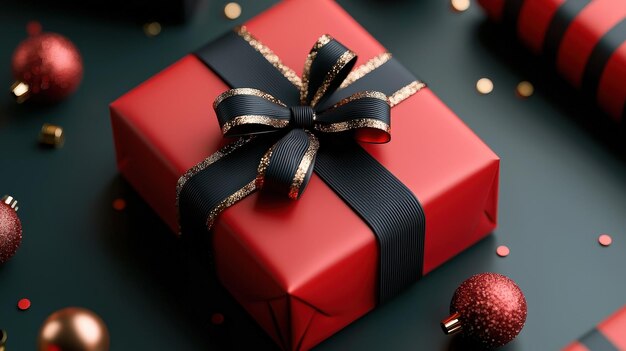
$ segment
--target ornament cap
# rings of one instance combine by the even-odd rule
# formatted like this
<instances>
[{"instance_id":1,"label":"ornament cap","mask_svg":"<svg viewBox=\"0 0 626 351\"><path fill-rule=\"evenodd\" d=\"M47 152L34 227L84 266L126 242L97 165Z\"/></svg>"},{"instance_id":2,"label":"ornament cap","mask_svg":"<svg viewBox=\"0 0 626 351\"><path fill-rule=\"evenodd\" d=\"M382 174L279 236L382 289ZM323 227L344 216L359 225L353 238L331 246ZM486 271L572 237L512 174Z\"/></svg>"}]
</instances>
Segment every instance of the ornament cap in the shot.
<instances>
[{"instance_id":1,"label":"ornament cap","mask_svg":"<svg viewBox=\"0 0 626 351\"><path fill-rule=\"evenodd\" d=\"M18 201L13 197L9 195L4 195L2 198L1 202L7 205L16 211L18 211L19 207L18 206ZM1 342L2 338L0 335L0 340Z\"/></svg>"},{"instance_id":2,"label":"ornament cap","mask_svg":"<svg viewBox=\"0 0 626 351\"><path fill-rule=\"evenodd\" d=\"M15 81L11 86L11 92L17 103L22 103L26 101L30 96L31 91L30 86L26 83L22 81Z\"/></svg>"},{"instance_id":3,"label":"ornament cap","mask_svg":"<svg viewBox=\"0 0 626 351\"><path fill-rule=\"evenodd\" d=\"M443 331L446 335L451 335L456 333L462 330L462 325L460 319L460 315L457 311L455 313L449 316L441 322L441 327Z\"/></svg>"},{"instance_id":4,"label":"ornament cap","mask_svg":"<svg viewBox=\"0 0 626 351\"><path fill-rule=\"evenodd\" d=\"M4 330L0 329L0 351L5 351L6 342L8 337L7 334L8 333Z\"/></svg>"}]
</instances>

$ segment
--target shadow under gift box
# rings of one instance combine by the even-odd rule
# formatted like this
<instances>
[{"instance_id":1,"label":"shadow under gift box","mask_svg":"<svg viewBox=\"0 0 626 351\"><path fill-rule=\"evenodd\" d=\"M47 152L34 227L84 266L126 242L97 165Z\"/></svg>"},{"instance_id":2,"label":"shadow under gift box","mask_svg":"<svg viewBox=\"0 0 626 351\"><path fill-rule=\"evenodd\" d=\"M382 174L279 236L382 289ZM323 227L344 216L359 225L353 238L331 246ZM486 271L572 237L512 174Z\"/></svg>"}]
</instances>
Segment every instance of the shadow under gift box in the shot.
<instances>
[{"instance_id":1,"label":"shadow under gift box","mask_svg":"<svg viewBox=\"0 0 626 351\"><path fill-rule=\"evenodd\" d=\"M369 227L324 183L314 174L304 194L298 201L279 200L256 193L224 211L217 220L212 235L215 264L220 281L282 348L290 350L309 349L376 307L378 254L377 242ZM380 145L366 144L362 146L410 189L420 201L427 216L423 273L427 273L491 233L496 226L499 158L427 88L423 89L392 109L392 142ZM187 170L217 150L228 141L222 136L212 105L215 97L230 88L194 55L188 55L110 104L119 171L175 232L178 228L175 201L176 181ZM275 52L285 64L301 74L305 59L313 43L323 34L328 33L359 55L357 67L386 50L333 1L294 0L278 4L246 23L247 30Z\"/></svg>"}]
</instances>

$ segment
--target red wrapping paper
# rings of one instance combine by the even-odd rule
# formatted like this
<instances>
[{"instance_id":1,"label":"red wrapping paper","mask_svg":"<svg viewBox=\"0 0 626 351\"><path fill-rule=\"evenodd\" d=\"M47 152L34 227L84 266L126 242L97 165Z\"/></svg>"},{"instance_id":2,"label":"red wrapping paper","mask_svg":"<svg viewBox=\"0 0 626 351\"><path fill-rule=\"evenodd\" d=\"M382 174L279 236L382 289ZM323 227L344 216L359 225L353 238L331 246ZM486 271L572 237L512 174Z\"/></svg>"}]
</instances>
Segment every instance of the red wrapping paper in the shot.
<instances>
[{"instance_id":1,"label":"red wrapping paper","mask_svg":"<svg viewBox=\"0 0 626 351\"><path fill-rule=\"evenodd\" d=\"M624 306L609 317L596 326L594 333L600 333L602 338L603 338L617 350L626 350L626 306ZM597 351L587 347L583 341L577 340L565 347L562 351ZM583 340L584 336L580 339Z\"/></svg>"},{"instance_id":2,"label":"red wrapping paper","mask_svg":"<svg viewBox=\"0 0 626 351\"><path fill-rule=\"evenodd\" d=\"M573 86L580 90L585 69L595 47L608 32L626 18L626 0L596 0L590 2L576 15L569 25L559 45L556 60L556 66L559 73ZM594 93L595 100L605 112L617 122L622 122L626 113L626 44L625 37L623 42L612 54L602 71L598 88ZM543 46L550 24L558 10L567 1L563 0L523 0L519 15L516 23L512 24L519 39L534 53L540 55L544 54ZM479 0L489 17L498 22L505 21L505 10L506 2L511 0Z\"/></svg>"},{"instance_id":3,"label":"red wrapping paper","mask_svg":"<svg viewBox=\"0 0 626 351\"><path fill-rule=\"evenodd\" d=\"M254 194L221 213L212 233L216 269L221 282L284 350L308 350L374 308L376 299L378 249L375 238L367 225L314 174L304 195L295 202L274 200ZM496 227L499 163L499 158L428 89L423 89L392 109L392 142L380 145L363 145L368 151L416 194L426 213L424 270L426 274L489 234ZM119 171L172 229L177 230L175 199L176 182L185 171L217 150L225 143L211 105L216 96L229 88L193 55L188 55L112 103L110 107ZM248 30L277 54L285 64L301 74L305 59L312 45L321 34L329 33L359 55L357 67L386 50L332 0L293 0L278 4L246 23Z\"/></svg>"}]
</instances>

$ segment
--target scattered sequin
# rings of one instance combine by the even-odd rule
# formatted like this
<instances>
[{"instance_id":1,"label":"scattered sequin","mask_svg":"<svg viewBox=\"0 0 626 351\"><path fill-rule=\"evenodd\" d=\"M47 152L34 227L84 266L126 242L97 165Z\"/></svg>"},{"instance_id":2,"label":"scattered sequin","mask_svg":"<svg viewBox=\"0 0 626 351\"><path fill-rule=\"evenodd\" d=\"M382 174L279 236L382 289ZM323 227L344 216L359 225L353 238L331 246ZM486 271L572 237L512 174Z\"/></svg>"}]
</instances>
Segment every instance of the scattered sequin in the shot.
<instances>
[{"instance_id":1,"label":"scattered sequin","mask_svg":"<svg viewBox=\"0 0 626 351\"><path fill-rule=\"evenodd\" d=\"M126 202L125 200L121 198L118 198L113 201L112 205L115 210L120 211L124 210L126 206Z\"/></svg>"},{"instance_id":2,"label":"scattered sequin","mask_svg":"<svg viewBox=\"0 0 626 351\"><path fill-rule=\"evenodd\" d=\"M517 86L516 91L519 97L526 98L527 98L533 95L534 91L534 87L533 86L530 82L526 81L521 81Z\"/></svg>"},{"instance_id":3,"label":"scattered sequin","mask_svg":"<svg viewBox=\"0 0 626 351\"><path fill-rule=\"evenodd\" d=\"M476 84L476 88L478 92L484 95L488 94L492 92L494 88L494 84L493 83L490 79L486 78L482 78L478 80Z\"/></svg>"},{"instance_id":4,"label":"scattered sequin","mask_svg":"<svg viewBox=\"0 0 626 351\"><path fill-rule=\"evenodd\" d=\"M39 136L39 140L40 144L46 146L51 147L60 148L64 145L65 139L63 128L57 125L47 123L43 123Z\"/></svg>"},{"instance_id":5,"label":"scattered sequin","mask_svg":"<svg viewBox=\"0 0 626 351\"><path fill-rule=\"evenodd\" d=\"M501 257L505 257L509 255L510 251L510 250L507 246L503 245L499 246L498 246L496 251L497 255Z\"/></svg>"},{"instance_id":6,"label":"scattered sequin","mask_svg":"<svg viewBox=\"0 0 626 351\"><path fill-rule=\"evenodd\" d=\"M216 325L219 325L223 323L225 319L223 314L219 313L214 313L211 318L211 322Z\"/></svg>"},{"instance_id":7,"label":"scattered sequin","mask_svg":"<svg viewBox=\"0 0 626 351\"><path fill-rule=\"evenodd\" d=\"M31 301L29 299L25 298L19 300L17 306L20 310L24 311L29 309L31 305Z\"/></svg>"},{"instance_id":8,"label":"scattered sequin","mask_svg":"<svg viewBox=\"0 0 626 351\"><path fill-rule=\"evenodd\" d=\"M159 22L152 22L144 24L143 29L146 36L150 37L154 37L160 34L162 28Z\"/></svg>"},{"instance_id":9,"label":"scattered sequin","mask_svg":"<svg viewBox=\"0 0 626 351\"><path fill-rule=\"evenodd\" d=\"M603 234L599 236L598 239L599 244L606 247L606 246L610 246L612 243L612 238L610 235L606 234Z\"/></svg>"},{"instance_id":10,"label":"scattered sequin","mask_svg":"<svg viewBox=\"0 0 626 351\"><path fill-rule=\"evenodd\" d=\"M234 2L229 2L231 3L226 4L224 8L224 13L226 17L227 18L232 20L236 19L240 16L242 12L242 8L241 7L238 3Z\"/></svg>"},{"instance_id":11,"label":"scattered sequin","mask_svg":"<svg viewBox=\"0 0 626 351\"><path fill-rule=\"evenodd\" d=\"M470 0L451 0L451 6L454 11L459 12L463 12L470 8Z\"/></svg>"}]
</instances>

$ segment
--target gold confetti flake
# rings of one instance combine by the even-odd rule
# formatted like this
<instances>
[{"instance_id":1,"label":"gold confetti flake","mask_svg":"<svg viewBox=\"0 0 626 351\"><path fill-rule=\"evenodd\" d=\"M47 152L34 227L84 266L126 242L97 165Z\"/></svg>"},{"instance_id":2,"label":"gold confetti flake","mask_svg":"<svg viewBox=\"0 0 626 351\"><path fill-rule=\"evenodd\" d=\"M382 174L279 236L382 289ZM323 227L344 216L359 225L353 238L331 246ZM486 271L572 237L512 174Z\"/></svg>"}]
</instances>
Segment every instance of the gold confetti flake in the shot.
<instances>
[{"instance_id":1,"label":"gold confetti flake","mask_svg":"<svg viewBox=\"0 0 626 351\"><path fill-rule=\"evenodd\" d=\"M229 2L231 3L226 4L224 8L224 13L226 17L227 18L232 20L236 19L240 16L242 12L242 8L241 7L238 3L234 2Z\"/></svg>"},{"instance_id":2,"label":"gold confetti flake","mask_svg":"<svg viewBox=\"0 0 626 351\"><path fill-rule=\"evenodd\" d=\"M492 92L494 88L494 84L493 83L490 79L486 78L482 78L477 81L476 86L477 91L481 94L486 95Z\"/></svg>"},{"instance_id":3,"label":"gold confetti flake","mask_svg":"<svg viewBox=\"0 0 626 351\"><path fill-rule=\"evenodd\" d=\"M144 24L143 29L144 32L146 36L150 37L154 37L160 34L162 28L159 22L152 22Z\"/></svg>"},{"instance_id":4,"label":"gold confetti flake","mask_svg":"<svg viewBox=\"0 0 626 351\"><path fill-rule=\"evenodd\" d=\"M39 140L40 144L47 146L59 148L63 146L65 141L65 137L64 135L63 128L59 126L51 124L45 123L42 127L39 136Z\"/></svg>"},{"instance_id":5,"label":"gold confetti flake","mask_svg":"<svg viewBox=\"0 0 626 351\"><path fill-rule=\"evenodd\" d=\"M534 87L533 86L530 82L526 81L521 81L517 86L516 91L518 96L523 98L527 98L533 95L534 91Z\"/></svg>"},{"instance_id":6,"label":"gold confetti flake","mask_svg":"<svg viewBox=\"0 0 626 351\"><path fill-rule=\"evenodd\" d=\"M469 8L471 4L470 0L451 0L451 7L454 11L459 12L463 12L469 9Z\"/></svg>"}]
</instances>

